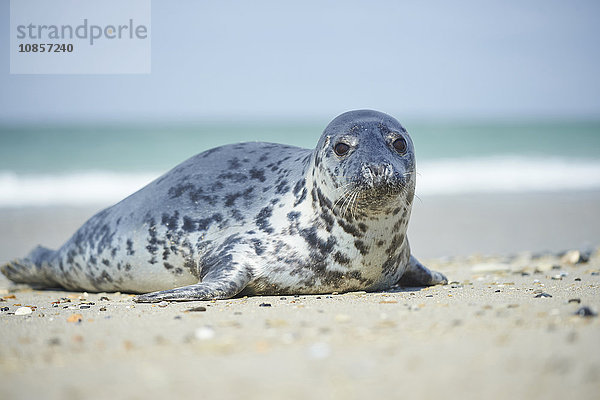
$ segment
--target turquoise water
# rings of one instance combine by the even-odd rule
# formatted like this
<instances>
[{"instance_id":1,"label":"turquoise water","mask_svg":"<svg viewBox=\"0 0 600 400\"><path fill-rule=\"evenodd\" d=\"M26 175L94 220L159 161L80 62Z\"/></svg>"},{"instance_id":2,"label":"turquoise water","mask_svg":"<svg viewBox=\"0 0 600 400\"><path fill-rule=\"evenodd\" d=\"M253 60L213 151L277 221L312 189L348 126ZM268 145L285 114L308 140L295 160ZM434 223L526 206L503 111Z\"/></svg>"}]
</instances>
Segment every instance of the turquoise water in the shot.
<instances>
[{"instance_id":1,"label":"turquoise water","mask_svg":"<svg viewBox=\"0 0 600 400\"><path fill-rule=\"evenodd\" d=\"M421 159L477 157L483 157L505 155L514 155L548 157L556 157L568 159L593 159L600 160L600 121L573 121L569 122L533 122L511 123L504 122L490 123L416 123L409 128Z\"/></svg>"},{"instance_id":2,"label":"turquoise water","mask_svg":"<svg viewBox=\"0 0 600 400\"><path fill-rule=\"evenodd\" d=\"M219 145L243 141L261 141L276 142L311 148L315 145L324 127L317 123L296 124L272 123L213 123L207 124L173 125L146 125L50 126L0 127L0 171L12 171L16 173L44 173L95 170L124 172L165 171L192 155ZM416 147L418 160L453 159L510 155L600 160L600 121L497 123L441 123L417 122L404 124L411 134Z\"/></svg>"},{"instance_id":3,"label":"turquoise water","mask_svg":"<svg viewBox=\"0 0 600 400\"><path fill-rule=\"evenodd\" d=\"M0 127L0 207L63 205L111 204L138 189L194 154L219 145L244 141L262 141L282 143L310 148L314 147L327 121L304 123L261 123L145 124ZM600 189L600 121L494 123L488 122L441 122L409 121L404 125L411 134L417 151L417 195L485 192L526 192Z\"/></svg>"},{"instance_id":4,"label":"turquoise water","mask_svg":"<svg viewBox=\"0 0 600 400\"><path fill-rule=\"evenodd\" d=\"M135 172L167 170L193 155L216 146L243 141L268 141L286 143L299 146L307 146L319 136L318 127L308 126L266 124L202 124L192 125L156 126L139 124L139 125L109 126L4 127L0 129L0 170L8 170L27 173L46 172L64 172L78 170L129 171Z\"/></svg>"}]
</instances>

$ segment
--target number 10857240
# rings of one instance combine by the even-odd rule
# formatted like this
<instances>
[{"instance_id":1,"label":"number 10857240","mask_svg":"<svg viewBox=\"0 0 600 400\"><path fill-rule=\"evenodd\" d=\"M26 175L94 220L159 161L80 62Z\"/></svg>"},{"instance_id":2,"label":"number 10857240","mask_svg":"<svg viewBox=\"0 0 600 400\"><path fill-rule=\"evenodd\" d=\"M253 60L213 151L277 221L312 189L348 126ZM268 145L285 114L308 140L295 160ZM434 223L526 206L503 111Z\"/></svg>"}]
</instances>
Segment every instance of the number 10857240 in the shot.
<instances>
[{"instance_id":1,"label":"number 10857240","mask_svg":"<svg viewBox=\"0 0 600 400\"><path fill-rule=\"evenodd\" d=\"M45 53L43 52L51 53L49 52L58 53L67 53L73 52L73 44L54 44L50 43L46 44L31 44L19 44L19 52L26 53Z\"/></svg>"}]
</instances>

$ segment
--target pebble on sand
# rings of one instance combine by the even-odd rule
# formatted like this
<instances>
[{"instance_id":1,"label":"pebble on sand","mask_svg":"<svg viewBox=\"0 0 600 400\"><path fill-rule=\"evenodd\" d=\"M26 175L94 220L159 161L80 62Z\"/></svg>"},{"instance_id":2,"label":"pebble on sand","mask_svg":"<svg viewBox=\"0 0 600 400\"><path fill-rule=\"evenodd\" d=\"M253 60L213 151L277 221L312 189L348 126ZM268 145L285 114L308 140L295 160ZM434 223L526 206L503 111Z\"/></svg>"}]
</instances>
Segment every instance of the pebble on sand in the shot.
<instances>
[{"instance_id":1,"label":"pebble on sand","mask_svg":"<svg viewBox=\"0 0 600 400\"><path fill-rule=\"evenodd\" d=\"M196 339L201 340L207 340L211 339L215 337L215 332L213 328L209 326L205 326L199 328L195 330L194 335Z\"/></svg>"},{"instance_id":2,"label":"pebble on sand","mask_svg":"<svg viewBox=\"0 0 600 400\"><path fill-rule=\"evenodd\" d=\"M187 309L185 312L203 312L207 311L207 308L203 306L197 306L199 307L195 307Z\"/></svg>"},{"instance_id":3,"label":"pebble on sand","mask_svg":"<svg viewBox=\"0 0 600 400\"><path fill-rule=\"evenodd\" d=\"M27 315L32 313L32 309L29 307L20 307L15 311L15 315Z\"/></svg>"},{"instance_id":4,"label":"pebble on sand","mask_svg":"<svg viewBox=\"0 0 600 400\"><path fill-rule=\"evenodd\" d=\"M578 250L571 250L564 254L564 255L561 260L562 262L570 264L575 264L584 263L588 261L589 259L589 255L585 254Z\"/></svg>"},{"instance_id":5,"label":"pebble on sand","mask_svg":"<svg viewBox=\"0 0 600 400\"><path fill-rule=\"evenodd\" d=\"M586 306L582 306L584 307L580 307L574 314L582 317L593 317L597 316L597 313L593 311L590 307Z\"/></svg>"}]
</instances>

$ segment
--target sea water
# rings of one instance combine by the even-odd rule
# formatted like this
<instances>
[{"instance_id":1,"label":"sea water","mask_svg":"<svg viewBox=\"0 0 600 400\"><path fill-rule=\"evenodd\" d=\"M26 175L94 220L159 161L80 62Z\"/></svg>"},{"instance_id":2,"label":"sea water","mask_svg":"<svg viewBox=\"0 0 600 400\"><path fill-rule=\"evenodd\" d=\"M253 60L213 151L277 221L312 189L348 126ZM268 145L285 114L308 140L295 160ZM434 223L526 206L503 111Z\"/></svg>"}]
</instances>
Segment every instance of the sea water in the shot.
<instances>
[{"instance_id":1,"label":"sea water","mask_svg":"<svg viewBox=\"0 0 600 400\"><path fill-rule=\"evenodd\" d=\"M191 156L215 146L245 141L261 141L282 143L309 148L314 147L327 121L301 122L234 122L220 121L215 123L161 124L140 123L69 125L36 125L0 126L0 207L67 205L107 205L127 196ZM528 192L600 189L600 121L546 121L500 121L409 121L404 123L413 138L417 155L417 192L418 196L489 192Z\"/></svg>"}]
</instances>

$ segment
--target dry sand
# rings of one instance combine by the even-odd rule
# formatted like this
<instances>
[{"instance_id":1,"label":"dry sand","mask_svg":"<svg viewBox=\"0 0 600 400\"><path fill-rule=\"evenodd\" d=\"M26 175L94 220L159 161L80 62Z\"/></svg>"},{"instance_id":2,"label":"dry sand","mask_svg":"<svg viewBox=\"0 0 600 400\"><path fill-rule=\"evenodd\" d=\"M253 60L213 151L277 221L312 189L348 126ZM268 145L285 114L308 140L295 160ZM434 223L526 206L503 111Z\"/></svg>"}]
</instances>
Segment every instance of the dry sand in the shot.
<instances>
[{"instance_id":1,"label":"dry sand","mask_svg":"<svg viewBox=\"0 0 600 400\"><path fill-rule=\"evenodd\" d=\"M0 368L0 399L48 398L53 399L148 399L172 397L273 399L332 398L540 398L596 399L600 390L600 317L579 315L600 310L600 252L594 250L587 262L573 253L570 261L555 253L535 254L547 247L556 251L589 243L598 245L598 194L570 198L533 197L527 207L497 197L471 196L467 199L425 199L415 210L411 235L413 246L427 255L423 261L448 275L451 284L429 288L403 288L380 293L354 293L313 296L257 297L209 302L134 304L130 295L40 291L12 284L0 277ZM89 214L82 210L37 210L0 211L3 244L0 248L0 261L20 255L39 241L53 246L66 239ZM448 231L448 226L472 216L467 225ZM464 256L478 251L501 254L496 256ZM446 250L448 239L458 243ZM556 224L561 231L560 235L550 229ZM525 248L532 251L510 257Z\"/></svg>"}]
</instances>

